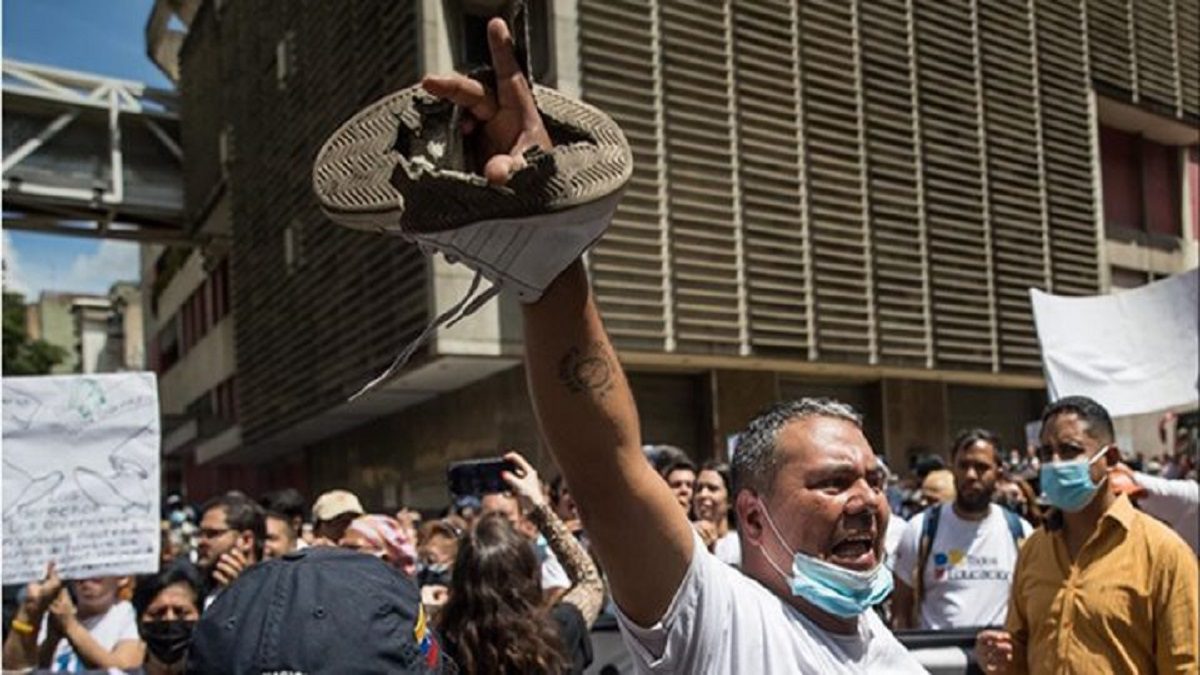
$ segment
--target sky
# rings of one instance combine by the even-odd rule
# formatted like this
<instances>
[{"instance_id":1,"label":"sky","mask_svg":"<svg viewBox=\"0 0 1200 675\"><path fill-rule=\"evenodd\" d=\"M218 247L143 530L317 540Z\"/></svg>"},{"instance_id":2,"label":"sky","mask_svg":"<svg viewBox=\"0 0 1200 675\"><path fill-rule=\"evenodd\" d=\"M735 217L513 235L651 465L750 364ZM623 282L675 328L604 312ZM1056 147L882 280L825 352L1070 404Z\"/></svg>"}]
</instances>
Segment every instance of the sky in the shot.
<instances>
[{"instance_id":1,"label":"sky","mask_svg":"<svg viewBox=\"0 0 1200 675\"><path fill-rule=\"evenodd\" d=\"M144 29L154 0L3 0L0 5L2 28L2 49L4 58L37 63L143 82L153 87L170 88L170 83L145 54ZM5 229L3 235L4 288L25 294L32 301L43 290L104 294L114 281L138 279L138 245L119 241L34 233Z\"/></svg>"}]
</instances>

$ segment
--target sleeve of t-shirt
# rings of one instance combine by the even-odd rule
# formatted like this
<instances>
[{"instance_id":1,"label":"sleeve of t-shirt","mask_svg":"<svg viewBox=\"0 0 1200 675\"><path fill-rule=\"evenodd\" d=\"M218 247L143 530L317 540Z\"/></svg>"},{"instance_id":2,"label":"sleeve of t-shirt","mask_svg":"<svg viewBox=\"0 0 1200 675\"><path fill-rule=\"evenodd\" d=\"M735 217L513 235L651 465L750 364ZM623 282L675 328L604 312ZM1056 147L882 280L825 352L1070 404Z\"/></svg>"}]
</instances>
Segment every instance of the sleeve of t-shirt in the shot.
<instances>
[{"instance_id":1,"label":"sleeve of t-shirt","mask_svg":"<svg viewBox=\"0 0 1200 675\"><path fill-rule=\"evenodd\" d=\"M543 590L558 588L570 588L572 585L570 578L559 560L552 552L548 552L547 556L541 565L541 584Z\"/></svg>"},{"instance_id":2,"label":"sleeve of t-shirt","mask_svg":"<svg viewBox=\"0 0 1200 675\"><path fill-rule=\"evenodd\" d=\"M1178 524L1183 515L1190 510L1194 510L1200 502L1200 483L1189 480L1173 480L1152 476L1138 472L1135 476L1135 482L1146 490L1146 495L1139 500L1139 506L1146 512L1174 527Z\"/></svg>"},{"instance_id":3,"label":"sleeve of t-shirt","mask_svg":"<svg viewBox=\"0 0 1200 675\"><path fill-rule=\"evenodd\" d=\"M915 587L914 582L915 569L918 561L920 535L923 527L925 514L923 512L914 516L907 524L896 550L896 559L892 570L898 578L911 588Z\"/></svg>"},{"instance_id":4,"label":"sleeve of t-shirt","mask_svg":"<svg viewBox=\"0 0 1200 675\"><path fill-rule=\"evenodd\" d=\"M617 619L631 655L644 671L667 673L689 672L691 666L703 660L702 650L709 649L720 651L718 644L726 631L733 612L733 602L737 587L729 575L742 575L739 571L722 563L708 551L698 536L694 535L693 555L687 571L670 605L660 621L649 627L640 627L616 606Z\"/></svg>"},{"instance_id":5,"label":"sleeve of t-shirt","mask_svg":"<svg viewBox=\"0 0 1200 675\"><path fill-rule=\"evenodd\" d=\"M113 607L113 611L118 613L118 626L116 642L131 640L140 640L134 608L128 601L122 601Z\"/></svg>"}]
</instances>

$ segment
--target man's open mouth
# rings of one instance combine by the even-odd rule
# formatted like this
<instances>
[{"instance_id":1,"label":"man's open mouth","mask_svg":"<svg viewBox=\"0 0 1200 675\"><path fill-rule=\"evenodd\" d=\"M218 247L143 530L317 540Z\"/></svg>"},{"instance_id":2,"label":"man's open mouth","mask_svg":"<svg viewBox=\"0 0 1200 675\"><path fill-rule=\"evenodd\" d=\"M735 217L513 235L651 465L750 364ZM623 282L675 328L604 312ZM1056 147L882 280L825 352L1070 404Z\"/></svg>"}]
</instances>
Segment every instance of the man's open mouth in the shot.
<instances>
[{"instance_id":1,"label":"man's open mouth","mask_svg":"<svg viewBox=\"0 0 1200 675\"><path fill-rule=\"evenodd\" d=\"M865 534L851 536L843 539L833 546L829 561L835 564L852 569L865 570L873 568L877 563L875 552L875 537Z\"/></svg>"}]
</instances>

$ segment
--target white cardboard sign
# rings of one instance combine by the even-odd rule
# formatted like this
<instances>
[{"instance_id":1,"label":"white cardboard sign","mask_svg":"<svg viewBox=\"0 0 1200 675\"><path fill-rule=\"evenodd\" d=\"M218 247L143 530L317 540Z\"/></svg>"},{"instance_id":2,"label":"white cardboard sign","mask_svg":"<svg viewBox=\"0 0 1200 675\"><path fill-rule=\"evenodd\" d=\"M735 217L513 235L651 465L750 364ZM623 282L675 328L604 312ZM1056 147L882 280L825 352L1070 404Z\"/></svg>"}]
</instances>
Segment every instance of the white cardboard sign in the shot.
<instances>
[{"instance_id":1,"label":"white cardboard sign","mask_svg":"<svg viewBox=\"0 0 1200 675\"><path fill-rule=\"evenodd\" d=\"M47 561L54 560L63 578L150 573L158 569L160 541L160 429L156 380L153 373L122 373L99 375L3 378L3 584L22 583L43 577Z\"/></svg>"}]
</instances>

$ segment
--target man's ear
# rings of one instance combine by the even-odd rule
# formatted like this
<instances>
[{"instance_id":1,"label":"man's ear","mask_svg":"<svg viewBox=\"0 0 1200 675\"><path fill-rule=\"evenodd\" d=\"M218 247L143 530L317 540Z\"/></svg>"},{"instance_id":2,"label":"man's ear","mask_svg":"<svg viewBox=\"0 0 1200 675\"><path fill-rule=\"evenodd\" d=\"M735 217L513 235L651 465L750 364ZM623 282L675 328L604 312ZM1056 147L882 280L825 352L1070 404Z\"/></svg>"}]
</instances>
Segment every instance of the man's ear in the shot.
<instances>
[{"instance_id":1,"label":"man's ear","mask_svg":"<svg viewBox=\"0 0 1200 675\"><path fill-rule=\"evenodd\" d=\"M738 521L738 528L747 540L757 544L762 541L765 524L760 498L750 490L744 489L737 494L735 505Z\"/></svg>"},{"instance_id":2,"label":"man's ear","mask_svg":"<svg viewBox=\"0 0 1200 675\"><path fill-rule=\"evenodd\" d=\"M249 560L254 558L254 548L255 539L253 531L249 530L243 530L239 532L236 545Z\"/></svg>"}]
</instances>

